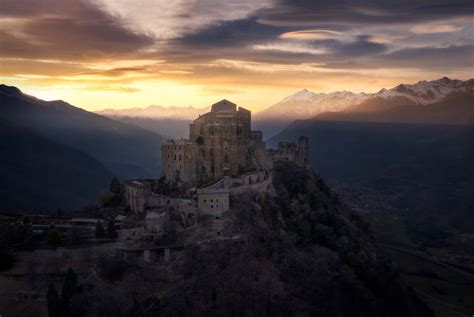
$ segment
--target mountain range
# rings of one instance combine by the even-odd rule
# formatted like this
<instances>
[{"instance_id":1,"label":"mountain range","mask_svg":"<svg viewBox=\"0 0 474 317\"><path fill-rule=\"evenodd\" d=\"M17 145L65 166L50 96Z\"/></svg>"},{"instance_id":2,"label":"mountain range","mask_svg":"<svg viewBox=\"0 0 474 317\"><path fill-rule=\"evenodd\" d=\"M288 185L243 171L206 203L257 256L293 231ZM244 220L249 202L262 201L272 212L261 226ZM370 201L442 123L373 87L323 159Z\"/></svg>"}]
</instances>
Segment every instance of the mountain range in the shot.
<instances>
[{"instance_id":1,"label":"mountain range","mask_svg":"<svg viewBox=\"0 0 474 317\"><path fill-rule=\"evenodd\" d=\"M304 89L253 115L254 129L263 131L265 137L269 138L275 135L295 120L314 118L321 120L387 122L458 124L470 124L474 122L474 112L471 106L474 92L474 79L463 81L444 77L438 80L428 81L420 81L414 84L402 84L390 89L383 89L375 93L355 93L348 91L340 91L329 93L315 93ZM105 109L96 113L146 128L164 135L175 137L186 137L188 130L187 124L200 114L209 111L209 108L150 106L146 108L114 109Z\"/></svg>"},{"instance_id":2,"label":"mountain range","mask_svg":"<svg viewBox=\"0 0 474 317\"><path fill-rule=\"evenodd\" d=\"M83 207L86 203L94 201L100 188L104 188L113 176L123 179L134 178L151 178L159 176L161 167L160 147L163 139L160 135L145 129L108 118L73 106L63 101L45 101L25 94L15 87L0 85L0 107L2 170L1 197L11 202L2 205L3 211L20 210L36 207L50 209L62 208L66 209Z\"/></svg>"},{"instance_id":3,"label":"mountain range","mask_svg":"<svg viewBox=\"0 0 474 317\"><path fill-rule=\"evenodd\" d=\"M342 91L330 93L314 93L304 89L290 96L262 111L255 114L254 118L256 128L263 130L269 138L274 135L295 120L314 118L319 120L375 122L426 123L455 124L472 124L474 120L474 79L464 81L451 79L444 77L438 80L428 81L420 81L414 84L401 84L391 89L383 89L376 93L354 93L347 91Z\"/></svg>"}]
</instances>

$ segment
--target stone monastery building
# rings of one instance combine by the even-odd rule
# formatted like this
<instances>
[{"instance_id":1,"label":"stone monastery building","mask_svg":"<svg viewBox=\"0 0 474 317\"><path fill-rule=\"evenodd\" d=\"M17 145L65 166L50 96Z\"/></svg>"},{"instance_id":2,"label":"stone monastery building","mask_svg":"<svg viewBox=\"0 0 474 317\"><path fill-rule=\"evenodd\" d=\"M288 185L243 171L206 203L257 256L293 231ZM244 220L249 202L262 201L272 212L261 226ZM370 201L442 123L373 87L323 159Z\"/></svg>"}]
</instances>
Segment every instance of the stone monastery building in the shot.
<instances>
[{"instance_id":1,"label":"stone monastery building","mask_svg":"<svg viewBox=\"0 0 474 317\"><path fill-rule=\"evenodd\" d=\"M298 144L285 142L280 143L277 150L266 150L262 131L251 131L251 112L227 100L222 100L212 106L211 111L199 116L190 126L189 139L169 140L162 145L162 162L163 166L162 175L168 181L178 181L193 186L198 186L213 182L225 176L236 176L248 173L271 169L274 160L292 160L301 165L309 165L309 146L307 137L301 137Z\"/></svg>"},{"instance_id":2,"label":"stone monastery building","mask_svg":"<svg viewBox=\"0 0 474 317\"><path fill-rule=\"evenodd\" d=\"M160 180L131 180L124 183L125 200L132 211L145 215L147 230L162 235L168 227L172 219L181 219L181 226L183 230L198 223L198 219L212 218L215 224L223 219L223 215L231 209L230 196L248 191L267 192L272 190L272 170L274 161L293 161L302 166L309 166L309 143L307 137L300 137L298 143L290 142L280 142L277 149L266 149L261 131L251 131L251 112L225 99L211 106L211 111L200 116L190 124L189 139L169 140L162 145L162 171ZM216 229L217 234L220 235L220 229Z\"/></svg>"}]
</instances>

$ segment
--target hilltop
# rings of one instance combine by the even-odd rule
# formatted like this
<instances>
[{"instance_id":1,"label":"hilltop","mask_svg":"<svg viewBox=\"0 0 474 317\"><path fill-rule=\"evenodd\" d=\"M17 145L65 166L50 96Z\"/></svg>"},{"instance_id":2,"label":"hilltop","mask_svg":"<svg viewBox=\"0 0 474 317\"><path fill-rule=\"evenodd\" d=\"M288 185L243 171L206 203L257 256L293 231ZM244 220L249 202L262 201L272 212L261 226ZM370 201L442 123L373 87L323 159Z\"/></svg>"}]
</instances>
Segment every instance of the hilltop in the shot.
<instances>
[{"instance_id":1,"label":"hilltop","mask_svg":"<svg viewBox=\"0 0 474 317\"><path fill-rule=\"evenodd\" d=\"M273 316L277 315L320 316L432 316L431 312L401 280L396 268L379 247L366 223L341 201L319 176L309 169L290 162L276 163L273 172L272 189L264 192L253 191L237 192L231 197L231 209L218 219L199 217L195 225L153 241L137 234L137 229L130 230L129 236L123 232L115 242L67 250L68 256L61 258L62 267L72 267L78 276L77 301L72 301L69 305L87 316L124 314L134 316L161 316L194 315L198 316L249 315ZM146 249L157 250L160 245L176 244L166 260L159 255L152 263L130 253L126 258L114 256L117 247L130 246L134 243L139 245L138 251ZM55 274L44 274L37 282L37 291L46 290ZM220 222L220 234L210 239L209 232ZM52 266L43 267L37 273L56 272ZM46 301L33 304L44 312ZM13 314L19 305L11 305L8 312ZM43 257L53 251L39 250ZM22 267L14 271L21 275ZM6 274L3 279L10 279Z\"/></svg>"}]
</instances>

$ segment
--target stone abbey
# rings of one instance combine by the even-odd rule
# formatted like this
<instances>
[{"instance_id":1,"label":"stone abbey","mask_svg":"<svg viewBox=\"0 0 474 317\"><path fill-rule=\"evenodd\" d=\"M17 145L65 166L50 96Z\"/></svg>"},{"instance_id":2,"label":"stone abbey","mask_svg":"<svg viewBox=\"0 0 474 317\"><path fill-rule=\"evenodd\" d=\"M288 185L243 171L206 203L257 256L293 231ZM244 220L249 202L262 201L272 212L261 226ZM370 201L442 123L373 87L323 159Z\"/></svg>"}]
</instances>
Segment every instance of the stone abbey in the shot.
<instances>
[{"instance_id":1,"label":"stone abbey","mask_svg":"<svg viewBox=\"0 0 474 317\"><path fill-rule=\"evenodd\" d=\"M251 112L225 99L211 106L211 111L199 116L190 124L189 139L170 139L162 145L162 172L159 180L131 180L124 183L124 194L126 202L132 211L141 214L145 214L145 218L147 230L158 235L164 234L173 219L181 219L180 228L187 228L210 222L214 229L206 231L208 234L221 235L225 216L232 208L231 197L248 191L274 193L272 178L274 161L292 161L301 166L309 167L309 142L307 137L300 137L298 142L279 142L277 149L267 149L261 131L251 131Z\"/></svg>"},{"instance_id":2,"label":"stone abbey","mask_svg":"<svg viewBox=\"0 0 474 317\"><path fill-rule=\"evenodd\" d=\"M162 176L168 181L177 181L192 186L200 186L211 183L226 176L236 177L245 174L271 169L275 160L290 160L305 166L309 164L309 145L307 137L300 137L298 144L290 142L280 142L276 150L266 148L261 131L251 131L251 112L227 100L222 100L212 106L211 111L200 116L190 124L189 139L169 140L162 145Z\"/></svg>"}]
</instances>

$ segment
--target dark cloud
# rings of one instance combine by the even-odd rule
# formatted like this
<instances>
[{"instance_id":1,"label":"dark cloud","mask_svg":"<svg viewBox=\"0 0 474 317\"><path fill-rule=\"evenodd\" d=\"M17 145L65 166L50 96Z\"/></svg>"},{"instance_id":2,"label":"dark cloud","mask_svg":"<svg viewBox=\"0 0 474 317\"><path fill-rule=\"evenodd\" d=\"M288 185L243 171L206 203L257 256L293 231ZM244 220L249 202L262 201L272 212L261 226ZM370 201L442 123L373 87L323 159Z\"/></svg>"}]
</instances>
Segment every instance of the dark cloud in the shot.
<instances>
[{"instance_id":1,"label":"dark cloud","mask_svg":"<svg viewBox=\"0 0 474 317\"><path fill-rule=\"evenodd\" d=\"M335 60L324 67L335 69L354 69L397 68L406 68L427 69L438 70L474 67L474 63L471 58L474 54L474 45L463 45L461 46L452 46L440 48L434 47L427 47L404 49L399 50L389 53L376 55L369 58L363 58L352 60Z\"/></svg>"},{"instance_id":2,"label":"dark cloud","mask_svg":"<svg viewBox=\"0 0 474 317\"><path fill-rule=\"evenodd\" d=\"M224 21L220 23L212 25L188 34L171 42L170 44L185 47L189 46L206 48L211 47L215 48L232 47L236 46L241 47L246 45L258 43L262 41L276 37L286 30L281 28L266 25L258 23L256 17L249 17L249 18L230 21Z\"/></svg>"},{"instance_id":3,"label":"dark cloud","mask_svg":"<svg viewBox=\"0 0 474 317\"><path fill-rule=\"evenodd\" d=\"M274 27L260 24L254 16L249 18L225 22L204 28L177 39L168 42L167 48L161 52L168 62L207 62L218 59L234 59L259 62L282 64L297 64L305 62L328 62L340 58L353 58L359 56L368 56L383 53L387 49L386 45L370 42L370 35L362 35L355 37L352 41L344 42L336 39L308 41L304 43L308 49L325 49L329 54L318 55L296 50L294 52L286 50L270 49L264 49L256 50L253 45L277 42L286 42L297 45L298 41L287 41L279 38L280 34L293 30L289 28Z\"/></svg>"},{"instance_id":4,"label":"dark cloud","mask_svg":"<svg viewBox=\"0 0 474 317\"><path fill-rule=\"evenodd\" d=\"M473 55L474 57L474 45L463 45L461 46L452 46L440 48L432 47L425 47L399 50L376 58L375 62L381 65L387 66L398 67L429 68L433 69L434 68L440 69L445 68L468 68L474 66Z\"/></svg>"},{"instance_id":5,"label":"dark cloud","mask_svg":"<svg viewBox=\"0 0 474 317\"><path fill-rule=\"evenodd\" d=\"M463 1L439 0L434 2L430 0L359 0L352 1L342 0L323 1L303 0L282 0L275 6L270 8L266 8L259 11L259 19L262 23L284 26L318 26L325 24L332 23L333 25L344 26L348 28L352 25L357 24L382 24L416 22L474 14L474 4L471 0Z\"/></svg>"},{"instance_id":6,"label":"dark cloud","mask_svg":"<svg viewBox=\"0 0 474 317\"><path fill-rule=\"evenodd\" d=\"M19 29L5 29L1 39L2 44L1 57L8 57L78 59L97 59L133 53L138 50L154 43L154 39L148 35L134 33L121 24L118 18L107 14L91 4L81 1L61 1L55 0L33 1L18 1L4 0L2 4L1 15L13 18L21 18L20 22L11 26Z\"/></svg>"}]
</instances>

